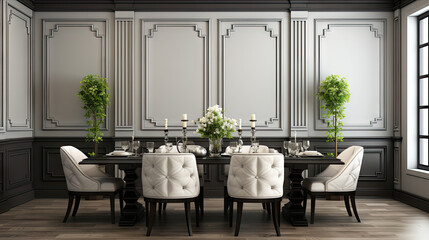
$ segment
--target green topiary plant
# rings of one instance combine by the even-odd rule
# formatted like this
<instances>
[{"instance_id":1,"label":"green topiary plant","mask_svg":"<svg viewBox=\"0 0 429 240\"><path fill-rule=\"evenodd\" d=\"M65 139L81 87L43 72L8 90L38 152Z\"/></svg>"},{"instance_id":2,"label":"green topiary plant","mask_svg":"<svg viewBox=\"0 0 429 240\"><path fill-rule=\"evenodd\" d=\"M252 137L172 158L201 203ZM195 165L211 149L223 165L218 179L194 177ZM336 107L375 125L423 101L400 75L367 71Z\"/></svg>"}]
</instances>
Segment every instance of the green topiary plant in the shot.
<instances>
[{"instance_id":1,"label":"green topiary plant","mask_svg":"<svg viewBox=\"0 0 429 240\"><path fill-rule=\"evenodd\" d=\"M82 79L79 93L76 95L81 99L84 104L82 108L86 111L84 116L88 119L88 123L89 127L85 130L88 132L85 139L89 142L94 142L94 152L88 154L91 156L95 156L98 155L98 144L102 139L103 134L100 130L100 126L104 121L106 117L106 107L110 105L110 95L108 92L108 85L106 79L101 77L97 75L87 75Z\"/></svg>"},{"instance_id":2,"label":"green topiary plant","mask_svg":"<svg viewBox=\"0 0 429 240\"><path fill-rule=\"evenodd\" d=\"M350 96L349 86L345 78L341 78L337 75L331 75L327 77L321 83L319 89L319 93L316 94L321 101L321 108L327 112L323 115L327 120L327 124L328 128L330 128L327 132L327 142L335 142L335 157L339 156L338 155L337 150L337 142L343 141L342 133L341 132L343 124L342 119L346 118L345 117L344 109L345 111L345 103L349 102Z\"/></svg>"}]
</instances>

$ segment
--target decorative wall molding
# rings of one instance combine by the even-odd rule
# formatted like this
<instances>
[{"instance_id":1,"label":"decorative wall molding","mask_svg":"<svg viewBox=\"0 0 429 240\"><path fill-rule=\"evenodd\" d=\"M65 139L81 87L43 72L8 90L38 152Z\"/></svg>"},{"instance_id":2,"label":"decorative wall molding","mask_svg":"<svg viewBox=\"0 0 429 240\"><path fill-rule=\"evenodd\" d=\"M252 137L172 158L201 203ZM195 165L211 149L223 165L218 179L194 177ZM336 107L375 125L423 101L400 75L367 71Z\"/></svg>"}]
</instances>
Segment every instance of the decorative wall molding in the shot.
<instances>
[{"instance_id":1,"label":"decorative wall molding","mask_svg":"<svg viewBox=\"0 0 429 240\"><path fill-rule=\"evenodd\" d=\"M396 10L394 13L393 26L393 66L394 64L393 71L393 132L395 136L401 136L401 29L400 10Z\"/></svg>"},{"instance_id":2,"label":"decorative wall molding","mask_svg":"<svg viewBox=\"0 0 429 240\"><path fill-rule=\"evenodd\" d=\"M198 96L193 100L203 103L196 109L190 109L177 103L184 97L197 94L195 87L189 88L182 88L179 92L175 90L176 96L169 95L157 103L158 110L166 108L170 106L174 109L183 109L184 113L187 111L195 111L200 118L209 105L210 99L210 55L209 44L210 38L208 34L210 31L210 20L206 19L142 19L142 50L143 54L142 71L142 106L145 106L142 110L142 130L157 130L164 127L164 120L168 116L156 116L151 106L151 97L155 95L161 96L162 94L166 94L167 87L161 92L156 92L150 91L151 84L155 84L151 78L151 74L156 74L155 70L151 73L151 69L157 62L150 59L156 55L151 53L151 44L155 45L156 37L161 31L168 31L169 29L184 30L188 31L188 29L194 32L194 36L202 41L202 49L200 50L191 45L192 51L200 51L202 60L202 69L181 69L180 71L185 72L188 76L192 76L201 71L202 75L202 100ZM174 130L182 130L179 112L175 118L169 120L169 129ZM172 81L189 81L189 79L172 78L169 82L162 82L166 79L157 79L156 82L160 84L172 84ZM174 38L169 38L168 43L164 42L160 44L186 44L186 42L180 42L174 43ZM174 69L163 69L163 71L174 71ZM193 129L196 127L189 124L188 128ZM205 25L204 31L200 25ZM185 62L190 59L181 59ZM190 120L195 120L191 115ZM181 58L186 57L183 55ZM183 62L178 59L177 61ZM147 23L148 27L145 27Z\"/></svg>"},{"instance_id":3,"label":"decorative wall molding","mask_svg":"<svg viewBox=\"0 0 429 240\"><path fill-rule=\"evenodd\" d=\"M284 74L282 70L283 56L283 37L284 19L218 19L219 37L220 46L219 51L220 60L219 65L219 75L220 81L218 87L218 96L220 103L224 109L229 109L233 108L227 100L228 96L227 85L239 80L241 80L227 75L227 69L234 70L238 66L228 65L228 56L233 54L227 50L229 39L233 39L237 35L236 30L250 28L258 29L258 34L262 31L266 33L266 38L274 40L273 54L274 60L270 59L265 60L272 60L275 68L273 73L274 79L260 79L259 84L274 84L274 93L270 92L265 96L274 96L275 100L271 106L262 106L266 111L270 108L275 110L270 114L274 114L265 119L257 118L260 120L256 123L256 127L266 130L283 130L282 111L284 108L284 84L282 81ZM244 83L238 88L231 89L231 94L238 96L238 91L243 91L253 86L262 94L260 86ZM255 95L247 98L247 102L258 101L260 95ZM244 117L242 127L250 127L250 122ZM241 67L240 71L250 71L255 70L251 67L247 66L247 70ZM253 113L259 114L256 112L249 112L248 115L250 119L250 114ZM275 29L270 25L277 25ZM249 60L257 60L255 59L246 59ZM236 116L234 118L241 118ZM257 58L257 56L252 57Z\"/></svg>"},{"instance_id":4,"label":"decorative wall molding","mask_svg":"<svg viewBox=\"0 0 429 240\"><path fill-rule=\"evenodd\" d=\"M345 131L361 130L374 131L379 131L386 130L387 106L387 39L386 35L387 19L315 19L315 57L316 61L315 72L315 93L323 80L321 76L322 52L324 41L328 41L330 33L339 29L367 29L377 40L376 51L371 53L376 55L379 61L377 62L378 66L376 78L378 82L378 90L377 103L373 102L366 107L370 109L377 107L377 115L373 116L368 119L360 119L358 123L355 117L353 123L349 123L345 119L343 129ZM314 117L316 130L326 130L326 123L323 116L323 112L320 108L320 102L315 99L315 112ZM365 95L362 89L358 97L362 97L362 100L372 96L370 95ZM361 79L348 79L349 84L353 81L361 81ZM368 61L373 60L373 56L365 56ZM337 45L342 43L342 39L330 39L339 41ZM360 90L352 87L352 96L354 91ZM335 59L336 56L330 56L331 59ZM359 101L358 105L364 104ZM333 49L323 49L329 51ZM348 104L354 104L352 102Z\"/></svg>"},{"instance_id":5,"label":"decorative wall molding","mask_svg":"<svg viewBox=\"0 0 429 240\"><path fill-rule=\"evenodd\" d=\"M121 18L115 20L115 87L115 110L115 130L133 130L134 108L134 34L134 19L125 19Z\"/></svg>"},{"instance_id":6,"label":"decorative wall molding","mask_svg":"<svg viewBox=\"0 0 429 240\"><path fill-rule=\"evenodd\" d=\"M7 150L6 158L7 160L7 175L6 190L14 189L20 186L25 185L30 183L32 178L31 170L32 148L24 148L22 149L13 149Z\"/></svg>"},{"instance_id":7,"label":"decorative wall molding","mask_svg":"<svg viewBox=\"0 0 429 240\"><path fill-rule=\"evenodd\" d=\"M86 130L87 124L82 111L79 107L81 104L80 100L75 96L79 90L78 85L82 77L88 74L98 74L102 77L106 77L108 82L108 36L108 19L42 19L43 29L43 114L44 118L43 123L43 130ZM67 34L67 31L77 31L79 30L92 34L92 38L99 39L97 47L91 46L89 50L87 46L68 46L79 40L78 38L73 41L67 38L67 43L55 42L56 36L60 34ZM55 53L54 48L62 45L61 44L67 45L55 50L67 51L68 48L72 48L74 52L84 51L79 57L99 59L94 62L88 59L80 64L75 64L81 59L68 59L73 57L63 53L59 56L54 56ZM71 73L57 73L53 65L61 61L73 61L75 68ZM68 90L75 89L76 93L72 95L69 90L67 96L55 96L60 89L51 87L58 81L64 81L61 83L70 86ZM66 111L69 116L61 116L65 112L59 113L54 111L62 108L57 105L64 101L69 102L74 101L76 109ZM106 109L106 118L105 122L102 126L102 130L108 129L109 116L108 109ZM99 70L94 70L86 65L95 64ZM79 36L76 33L73 37L86 37L85 35ZM76 69L76 68L82 67L82 69ZM65 79L70 82L64 82ZM59 66L64 68L67 66ZM58 75L65 75L60 77ZM91 44L86 42L85 44Z\"/></svg>"},{"instance_id":8,"label":"decorative wall molding","mask_svg":"<svg viewBox=\"0 0 429 240\"><path fill-rule=\"evenodd\" d=\"M0 100L0 133L4 133L6 129L5 125L6 119L6 84L5 77L6 67L4 63L5 58L3 53L4 49L0 47L0 95L1 93ZM4 11L0 11L0 25L3 26L4 16ZM3 46L3 43L5 38L4 37L0 37L0 45ZM1 2L1 3L3 7L3 2Z\"/></svg>"},{"instance_id":9,"label":"decorative wall molding","mask_svg":"<svg viewBox=\"0 0 429 240\"><path fill-rule=\"evenodd\" d=\"M291 21L291 131L305 131L308 129L307 116L307 106L308 108L307 99L307 48L308 24L306 18L292 18Z\"/></svg>"},{"instance_id":10,"label":"decorative wall molding","mask_svg":"<svg viewBox=\"0 0 429 240\"><path fill-rule=\"evenodd\" d=\"M7 131L26 131L31 130L32 108L32 50L31 17L11 5L8 5L7 10L8 14L6 28L6 70L7 120Z\"/></svg>"}]
</instances>

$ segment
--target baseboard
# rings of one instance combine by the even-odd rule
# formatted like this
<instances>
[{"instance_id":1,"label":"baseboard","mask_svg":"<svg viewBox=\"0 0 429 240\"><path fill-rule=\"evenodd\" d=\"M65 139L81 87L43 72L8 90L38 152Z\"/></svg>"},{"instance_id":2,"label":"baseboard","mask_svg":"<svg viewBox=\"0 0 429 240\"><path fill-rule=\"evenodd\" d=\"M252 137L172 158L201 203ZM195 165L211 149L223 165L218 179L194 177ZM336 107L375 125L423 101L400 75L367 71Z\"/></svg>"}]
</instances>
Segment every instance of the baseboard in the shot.
<instances>
[{"instance_id":1,"label":"baseboard","mask_svg":"<svg viewBox=\"0 0 429 240\"><path fill-rule=\"evenodd\" d=\"M1 202L0 203L0 214L4 212L6 212L12 208L32 200L35 198L35 195L33 190L27 192L25 192L21 194L8 198Z\"/></svg>"},{"instance_id":2,"label":"baseboard","mask_svg":"<svg viewBox=\"0 0 429 240\"><path fill-rule=\"evenodd\" d=\"M393 194L393 198L396 200L397 200L406 204L424 211L429 212L429 200L420 197L409 193L397 190L394 190Z\"/></svg>"}]
</instances>

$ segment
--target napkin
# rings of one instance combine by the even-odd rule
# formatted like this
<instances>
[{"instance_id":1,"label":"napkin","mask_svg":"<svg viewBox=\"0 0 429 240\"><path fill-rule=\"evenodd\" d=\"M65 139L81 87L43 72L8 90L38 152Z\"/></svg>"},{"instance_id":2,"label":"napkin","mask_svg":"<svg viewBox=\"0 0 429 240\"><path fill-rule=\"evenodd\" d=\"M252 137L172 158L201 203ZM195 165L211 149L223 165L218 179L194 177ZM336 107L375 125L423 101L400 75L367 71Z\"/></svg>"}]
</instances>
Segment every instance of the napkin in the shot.
<instances>
[{"instance_id":1,"label":"napkin","mask_svg":"<svg viewBox=\"0 0 429 240\"><path fill-rule=\"evenodd\" d=\"M297 155L300 156L322 156L324 155L317 151L304 151L306 152L301 152Z\"/></svg>"},{"instance_id":2,"label":"napkin","mask_svg":"<svg viewBox=\"0 0 429 240\"><path fill-rule=\"evenodd\" d=\"M133 154L128 152L117 150L116 150L112 152L107 155L118 156L128 156Z\"/></svg>"}]
</instances>

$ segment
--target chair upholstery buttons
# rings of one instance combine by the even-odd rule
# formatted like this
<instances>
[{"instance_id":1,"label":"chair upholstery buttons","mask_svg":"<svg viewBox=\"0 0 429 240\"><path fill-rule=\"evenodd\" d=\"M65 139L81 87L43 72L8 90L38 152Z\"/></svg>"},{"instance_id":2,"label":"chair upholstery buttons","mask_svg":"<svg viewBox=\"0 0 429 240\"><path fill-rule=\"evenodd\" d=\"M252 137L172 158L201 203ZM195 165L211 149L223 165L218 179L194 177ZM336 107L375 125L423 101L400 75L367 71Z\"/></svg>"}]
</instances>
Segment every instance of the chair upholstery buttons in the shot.
<instances>
[{"instance_id":1,"label":"chair upholstery buttons","mask_svg":"<svg viewBox=\"0 0 429 240\"><path fill-rule=\"evenodd\" d=\"M155 189L155 186L152 186L152 189Z\"/></svg>"},{"instance_id":2,"label":"chair upholstery buttons","mask_svg":"<svg viewBox=\"0 0 429 240\"><path fill-rule=\"evenodd\" d=\"M258 179L260 177L256 176L255 175L255 179Z\"/></svg>"},{"instance_id":3,"label":"chair upholstery buttons","mask_svg":"<svg viewBox=\"0 0 429 240\"><path fill-rule=\"evenodd\" d=\"M241 189L244 189L243 185L242 187L241 185Z\"/></svg>"},{"instance_id":4,"label":"chair upholstery buttons","mask_svg":"<svg viewBox=\"0 0 429 240\"><path fill-rule=\"evenodd\" d=\"M185 186L183 186L182 189L185 189Z\"/></svg>"}]
</instances>

